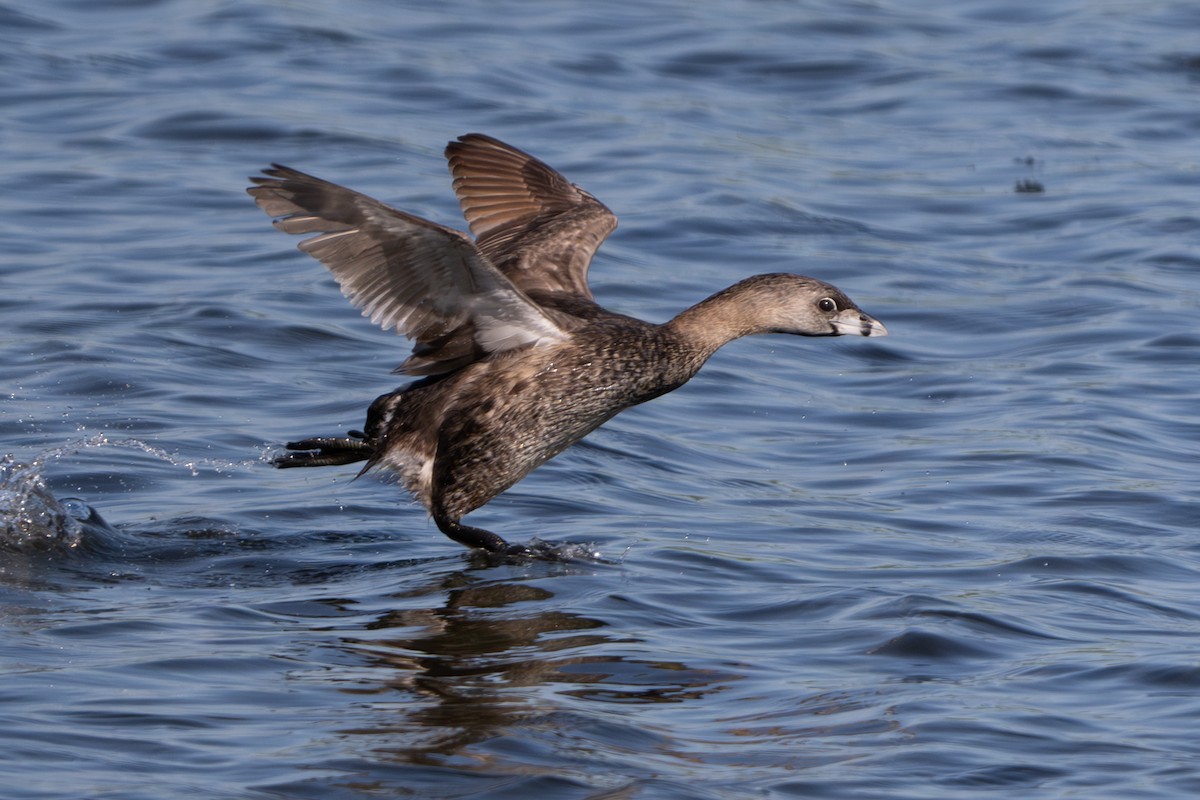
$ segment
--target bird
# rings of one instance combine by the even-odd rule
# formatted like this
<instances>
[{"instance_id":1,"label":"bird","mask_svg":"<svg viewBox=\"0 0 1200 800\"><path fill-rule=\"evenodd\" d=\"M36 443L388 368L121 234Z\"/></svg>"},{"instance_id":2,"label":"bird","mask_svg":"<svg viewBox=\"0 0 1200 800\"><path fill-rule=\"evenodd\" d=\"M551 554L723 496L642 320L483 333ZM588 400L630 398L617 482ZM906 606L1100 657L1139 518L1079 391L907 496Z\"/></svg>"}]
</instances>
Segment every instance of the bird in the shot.
<instances>
[{"instance_id":1,"label":"bird","mask_svg":"<svg viewBox=\"0 0 1200 800\"><path fill-rule=\"evenodd\" d=\"M790 273L757 274L740 280L659 325L608 310L596 303L586 277L595 252L617 225L617 217L595 197L540 160L491 136L472 132L451 141L445 149L455 192L472 236L387 205L359 192L276 163L253 178L247 191L280 231L312 235L297 246L327 267L343 293L371 322L413 340L412 352L396 371L416 380L372 401L362 430L289 442L274 463L279 469L365 463L358 475L374 469L389 473L427 509L439 530L460 545L503 555L530 554L527 545L512 545L498 534L461 520L620 412L683 386L725 344L746 335L776 333L814 337L848 335L887 336L886 326L858 308L844 292L821 280Z\"/></svg>"}]
</instances>

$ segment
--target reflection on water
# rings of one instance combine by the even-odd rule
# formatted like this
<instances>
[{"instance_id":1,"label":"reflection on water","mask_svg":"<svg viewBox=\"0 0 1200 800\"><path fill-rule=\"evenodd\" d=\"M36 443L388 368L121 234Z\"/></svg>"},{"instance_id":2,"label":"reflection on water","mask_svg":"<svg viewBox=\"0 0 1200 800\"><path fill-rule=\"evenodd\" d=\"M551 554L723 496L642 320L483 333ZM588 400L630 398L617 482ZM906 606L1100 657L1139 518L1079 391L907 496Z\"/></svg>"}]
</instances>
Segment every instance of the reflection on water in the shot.
<instances>
[{"instance_id":1,"label":"reflection on water","mask_svg":"<svg viewBox=\"0 0 1200 800\"><path fill-rule=\"evenodd\" d=\"M618 704L676 703L697 698L734 678L730 674L694 669L676 659L649 660L603 653L619 640L604 631L606 622L583 615L539 607L555 595L544 588L518 582L491 582L460 571L403 596L414 597L446 596L442 607L399 610L386 613L367 626L373 637L343 640L346 647L364 659L370 674L356 673L353 687L342 687L342 691L371 698L378 725L342 733L382 738L370 747L410 763L440 763L457 756L479 757L470 748L531 726L551 725L564 696ZM624 637L619 644L628 645L638 641Z\"/></svg>"}]
</instances>

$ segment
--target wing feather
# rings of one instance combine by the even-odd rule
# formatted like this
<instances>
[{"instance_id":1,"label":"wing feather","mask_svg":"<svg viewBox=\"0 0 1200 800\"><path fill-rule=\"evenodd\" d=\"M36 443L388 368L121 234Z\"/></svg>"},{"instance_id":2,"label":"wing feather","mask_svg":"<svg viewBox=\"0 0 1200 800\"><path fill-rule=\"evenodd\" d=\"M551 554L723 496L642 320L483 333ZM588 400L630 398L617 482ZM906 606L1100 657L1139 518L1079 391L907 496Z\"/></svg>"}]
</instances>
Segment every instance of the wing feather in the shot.
<instances>
[{"instance_id":1,"label":"wing feather","mask_svg":"<svg viewBox=\"0 0 1200 800\"><path fill-rule=\"evenodd\" d=\"M412 374L438 374L454 370L486 354L565 339L566 333L518 288L463 234L393 208L360 193L277 164L250 180L256 185L246 190L282 231L295 234L319 234L301 242L298 248L321 261L331 272L346 297L374 323L415 340L414 354L401 369ZM463 347L465 341L474 341L474 348Z\"/></svg>"},{"instance_id":2,"label":"wing feather","mask_svg":"<svg viewBox=\"0 0 1200 800\"><path fill-rule=\"evenodd\" d=\"M449 144L446 150L457 196L480 251L522 291L561 292L592 300L586 276L595 251L618 224L615 215L588 192L571 183L548 165L520 150L488 136L472 132Z\"/></svg>"}]
</instances>

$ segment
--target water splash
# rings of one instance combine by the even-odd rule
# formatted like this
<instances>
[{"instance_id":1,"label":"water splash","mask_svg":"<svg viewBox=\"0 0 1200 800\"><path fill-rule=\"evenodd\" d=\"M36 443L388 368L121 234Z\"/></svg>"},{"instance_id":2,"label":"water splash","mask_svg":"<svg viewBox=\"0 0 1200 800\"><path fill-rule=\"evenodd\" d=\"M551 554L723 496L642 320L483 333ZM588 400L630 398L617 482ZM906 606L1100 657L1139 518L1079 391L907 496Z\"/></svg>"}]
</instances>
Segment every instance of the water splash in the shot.
<instances>
[{"instance_id":1,"label":"water splash","mask_svg":"<svg viewBox=\"0 0 1200 800\"><path fill-rule=\"evenodd\" d=\"M141 440L131 438L115 439L101 433L45 450L27 463L17 461L13 454L0 456L0 548L12 550L76 549L91 531L114 531L96 510L83 500L76 498L57 499L47 485L45 472L48 465L70 456L103 447L118 447L135 449L173 465L187 469L194 478L206 469L222 474L258 465L258 461L237 462L215 459L188 459Z\"/></svg>"},{"instance_id":2,"label":"water splash","mask_svg":"<svg viewBox=\"0 0 1200 800\"><path fill-rule=\"evenodd\" d=\"M77 547L83 539L84 523L94 518L99 519L98 514L83 501L72 498L62 501L55 498L47 487L40 463L25 464L18 462L9 454L0 459L0 545L19 550L60 547L70 549Z\"/></svg>"},{"instance_id":3,"label":"water splash","mask_svg":"<svg viewBox=\"0 0 1200 800\"><path fill-rule=\"evenodd\" d=\"M172 465L187 469L193 477L198 477L204 470L210 470L219 474L225 474L256 466L263 461L263 458L238 462L221 459L206 458L194 459L184 457L136 438L126 438L114 439L103 433L99 433L44 452L34 460L35 464L59 459L65 456L78 454L84 451L104 447L118 447L138 450Z\"/></svg>"},{"instance_id":4,"label":"water splash","mask_svg":"<svg viewBox=\"0 0 1200 800\"><path fill-rule=\"evenodd\" d=\"M619 563L603 556L595 543L585 542L549 542L536 537L527 543L512 545L508 551L500 553L489 553L482 551L472 551L472 555L487 563L496 564L500 563L517 564L539 561L570 563L615 564Z\"/></svg>"},{"instance_id":5,"label":"water splash","mask_svg":"<svg viewBox=\"0 0 1200 800\"><path fill-rule=\"evenodd\" d=\"M576 542L549 542L536 537L527 544L522 546L526 552L521 555L538 559L565 562L604 562L605 560L596 545L592 543Z\"/></svg>"}]
</instances>

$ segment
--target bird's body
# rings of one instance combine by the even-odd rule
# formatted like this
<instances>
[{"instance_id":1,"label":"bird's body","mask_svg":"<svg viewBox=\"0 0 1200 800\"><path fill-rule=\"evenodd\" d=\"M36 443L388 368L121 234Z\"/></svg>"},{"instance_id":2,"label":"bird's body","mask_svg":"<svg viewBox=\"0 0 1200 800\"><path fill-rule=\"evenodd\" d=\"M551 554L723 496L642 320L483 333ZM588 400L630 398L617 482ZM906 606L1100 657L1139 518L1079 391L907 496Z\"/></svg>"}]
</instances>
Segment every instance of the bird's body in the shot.
<instances>
[{"instance_id":1,"label":"bird's body","mask_svg":"<svg viewBox=\"0 0 1200 800\"><path fill-rule=\"evenodd\" d=\"M276 165L248 191L285 232L321 234L300 244L329 268L348 297L375 321L417 340L413 353L400 370L425 378L374 400L363 433L289 443L277 466L315 466L361 462L391 471L430 512L441 531L464 545L502 553L510 548L499 535L460 523L462 518L626 408L669 392L689 380L721 345L747 334L781 332L808 335L886 335L884 327L861 311L838 289L814 279L785 273L751 276L659 325L610 312L594 302L585 276L594 251L617 223L607 208L543 163L490 137L470 133L447 147L456 191L477 241L331 183Z\"/></svg>"}]
</instances>

